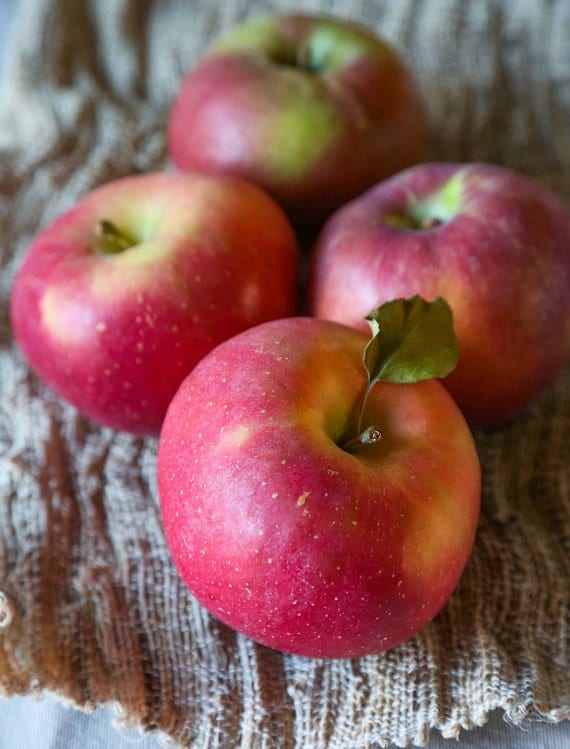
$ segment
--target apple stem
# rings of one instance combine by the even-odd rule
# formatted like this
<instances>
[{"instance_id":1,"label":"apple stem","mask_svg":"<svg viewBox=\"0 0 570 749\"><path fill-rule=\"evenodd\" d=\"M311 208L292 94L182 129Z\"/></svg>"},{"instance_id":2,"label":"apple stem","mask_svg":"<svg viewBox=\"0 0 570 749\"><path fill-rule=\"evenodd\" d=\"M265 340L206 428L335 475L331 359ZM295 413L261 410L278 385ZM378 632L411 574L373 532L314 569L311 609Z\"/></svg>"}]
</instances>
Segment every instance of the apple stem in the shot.
<instances>
[{"instance_id":1,"label":"apple stem","mask_svg":"<svg viewBox=\"0 0 570 749\"><path fill-rule=\"evenodd\" d=\"M385 214L384 219L385 223L390 226L395 228L411 230L417 231L434 229L441 226L445 223L441 218L434 216L421 219L417 219L409 215L389 214Z\"/></svg>"},{"instance_id":2,"label":"apple stem","mask_svg":"<svg viewBox=\"0 0 570 749\"><path fill-rule=\"evenodd\" d=\"M364 445L372 445L380 441L382 437L382 432L377 426L369 426L357 435L351 438L341 445L342 449L350 453L351 453Z\"/></svg>"},{"instance_id":3,"label":"apple stem","mask_svg":"<svg viewBox=\"0 0 570 749\"><path fill-rule=\"evenodd\" d=\"M96 224L95 231L95 246L97 251L103 254L117 254L134 246L136 243L121 231L110 221L105 219L100 221Z\"/></svg>"},{"instance_id":4,"label":"apple stem","mask_svg":"<svg viewBox=\"0 0 570 749\"><path fill-rule=\"evenodd\" d=\"M369 426L363 430L362 426L367 399L373 384L369 375L369 380L361 398L356 429L357 434L342 444L341 448L350 453L354 451L363 445L368 444L374 444L380 440L382 435L381 430L374 426Z\"/></svg>"},{"instance_id":5,"label":"apple stem","mask_svg":"<svg viewBox=\"0 0 570 749\"><path fill-rule=\"evenodd\" d=\"M299 46L297 53L296 63L296 67L302 69L308 69L309 57L309 48L307 44Z\"/></svg>"},{"instance_id":6,"label":"apple stem","mask_svg":"<svg viewBox=\"0 0 570 749\"><path fill-rule=\"evenodd\" d=\"M429 229L436 228L442 225L443 223L442 219L435 217L427 218L421 222L420 228L425 230Z\"/></svg>"},{"instance_id":7,"label":"apple stem","mask_svg":"<svg viewBox=\"0 0 570 749\"><path fill-rule=\"evenodd\" d=\"M362 425L364 418L364 414L367 401L370 392L372 388L373 383L369 377L368 382L365 390L362 396L358 415L357 426L356 430L359 436L362 432Z\"/></svg>"}]
</instances>

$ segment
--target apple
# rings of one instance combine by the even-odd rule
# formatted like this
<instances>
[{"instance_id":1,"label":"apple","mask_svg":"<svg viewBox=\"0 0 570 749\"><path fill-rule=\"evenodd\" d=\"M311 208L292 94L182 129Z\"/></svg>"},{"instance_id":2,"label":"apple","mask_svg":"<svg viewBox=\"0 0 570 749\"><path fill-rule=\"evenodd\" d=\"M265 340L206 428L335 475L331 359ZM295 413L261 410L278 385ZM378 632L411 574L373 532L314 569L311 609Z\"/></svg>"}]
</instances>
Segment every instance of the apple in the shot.
<instances>
[{"instance_id":1,"label":"apple","mask_svg":"<svg viewBox=\"0 0 570 749\"><path fill-rule=\"evenodd\" d=\"M224 339L261 322L295 313L297 250L295 236L281 208L258 188L236 178L170 173L126 177L97 188L39 234L30 247L15 278L11 296L11 316L16 341L35 372L63 398L96 422L136 434L158 434L166 409L181 381L203 356Z\"/></svg>"},{"instance_id":2,"label":"apple","mask_svg":"<svg viewBox=\"0 0 570 749\"><path fill-rule=\"evenodd\" d=\"M258 325L221 344L203 359L181 385L165 416L158 447L158 482L164 532L173 559L186 586L213 615L236 630L271 648L309 657L355 657L389 649L418 632L445 604L461 575L473 545L480 502L480 467L470 430L450 394L435 378L414 382L397 354L430 347L432 338L417 317L417 298L410 309L397 300L389 304L392 314L380 319L380 329L393 334L376 345L360 331L329 321L299 316ZM419 363L414 377L430 377L447 372ZM431 326L436 338L446 326L436 314ZM406 326L417 336L415 341L399 335Z\"/></svg>"},{"instance_id":3,"label":"apple","mask_svg":"<svg viewBox=\"0 0 570 749\"><path fill-rule=\"evenodd\" d=\"M513 418L551 383L568 361L570 350L570 214L550 191L529 178L506 168L485 164L428 163L411 168L380 183L335 213L323 226L313 249L308 283L309 313L357 327L365 327L364 317L369 309L391 298L419 293L427 299L442 295L451 305L461 350L457 367L445 382L472 425L495 425Z\"/></svg>"},{"instance_id":4,"label":"apple","mask_svg":"<svg viewBox=\"0 0 570 749\"><path fill-rule=\"evenodd\" d=\"M296 222L314 223L379 180L422 159L427 127L413 78L397 52L361 24L320 15L275 15L244 21L213 45L187 74L171 108L168 125L169 148L172 160L180 169L239 175L259 184L284 205Z\"/></svg>"}]
</instances>

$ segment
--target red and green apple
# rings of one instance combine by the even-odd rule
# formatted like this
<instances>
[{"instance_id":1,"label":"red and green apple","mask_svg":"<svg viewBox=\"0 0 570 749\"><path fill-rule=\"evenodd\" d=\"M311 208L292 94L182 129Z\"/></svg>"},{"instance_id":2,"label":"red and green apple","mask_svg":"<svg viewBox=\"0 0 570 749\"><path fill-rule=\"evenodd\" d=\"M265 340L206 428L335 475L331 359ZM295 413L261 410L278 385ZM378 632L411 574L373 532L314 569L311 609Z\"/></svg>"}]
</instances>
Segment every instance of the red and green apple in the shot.
<instances>
[{"instance_id":1,"label":"red and green apple","mask_svg":"<svg viewBox=\"0 0 570 749\"><path fill-rule=\"evenodd\" d=\"M39 234L26 254L15 280L11 297L11 314L15 338L34 371L57 392L93 420L114 428L140 434L158 433L168 404L182 380L206 353L226 338L260 322L295 313L297 252L295 236L281 208L258 188L237 178L165 173L126 177L96 189Z\"/></svg>"},{"instance_id":2,"label":"red and green apple","mask_svg":"<svg viewBox=\"0 0 570 749\"><path fill-rule=\"evenodd\" d=\"M231 30L209 49L185 77L169 116L169 144L172 160L180 169L236 174L261 185L288 209L292 217L301 222L315 222L380 179L421 160L424 150L426 125L415 83L399 54L367 28L348 20L312 15L276 15L246 21Z\"/></svg>"},{"instance_id":3,"label":"red and green apple","mask_svg":"<svg viewBox=\"0 0 570 749\"><path fill-rule=\"evenodd\" d=\"M445 375L456 361L457 347L442 299L430 305L419 299L394 301L371 316L379 330L369 344L364 333L333 322L303 317L267 322L226 341L208 354L184 381L168 409L159 440L158 481L165 537L180 575L193 594L216 618L259 642L276 649L309 657L354 657L387 650L417 633L445 604L456 585L472 550L480 503L480 467L472 436L461 412L443 385L432 377Z\"/></svg>"},{"instance_id":4,"label":"red and green apple","mask_svg":"<svg viewBox=\"0 0 570 749\"><path fill-rule=\"evenodd\" d=\"M432 163L419 165L383 181L336 212L322 228L313 251L309 284L309 313L364 329L367 310L392 298L420 294L428 300L442 295L450 304L461 351L458 364L445 383L473 425L497 424L513 417L551 383L570 358L570 214L552 192L524 175L496 165Z\"/></svg>"}]
</instances>

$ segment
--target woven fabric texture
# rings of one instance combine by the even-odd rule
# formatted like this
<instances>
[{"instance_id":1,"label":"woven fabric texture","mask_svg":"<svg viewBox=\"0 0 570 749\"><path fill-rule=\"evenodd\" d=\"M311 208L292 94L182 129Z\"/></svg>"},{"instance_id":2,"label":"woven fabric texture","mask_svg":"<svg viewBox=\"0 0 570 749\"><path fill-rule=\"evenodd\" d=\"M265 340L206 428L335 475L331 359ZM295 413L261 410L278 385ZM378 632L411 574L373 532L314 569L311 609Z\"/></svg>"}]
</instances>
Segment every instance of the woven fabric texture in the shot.
<instances>
[{"instance_id":1,"label":"woven fabric texture","mask_svg":"<svg viewBox=\"0 0 570 749\"><path fill-rule=\"evenodd\" d=\"M181 585L167 553L161 528L155 481L156 440L138 440L88 423L35 379L15 347L9 324L8 299L14 272L34 234L94 186L133 172L169 168L165 142L166 112L183 74L213 38L245 16L292 9L285 0L162 0L24 0L19 7L8 70L0 101L0 691L7 695L47 690L88 710L98 703L118 703L125 721L156 731L181 746L197 749L354 749L426 743L431 727L450 737L485 721L489 712L500 707L514 723L531 716L553 721L569 718L570 376L564 375L513 424L476 434L483 470L482 514L474 553L458 588L441 614L415 638L386 654L348 661L319 661L278 654L228 630L204 612ZM322 10L365 22L400 48L417 76L431 123L430 159L497 162L525 172L570 201L570 2L468 0L300 0L296 7L306 11Z\"/></svg>"}]
</instances>

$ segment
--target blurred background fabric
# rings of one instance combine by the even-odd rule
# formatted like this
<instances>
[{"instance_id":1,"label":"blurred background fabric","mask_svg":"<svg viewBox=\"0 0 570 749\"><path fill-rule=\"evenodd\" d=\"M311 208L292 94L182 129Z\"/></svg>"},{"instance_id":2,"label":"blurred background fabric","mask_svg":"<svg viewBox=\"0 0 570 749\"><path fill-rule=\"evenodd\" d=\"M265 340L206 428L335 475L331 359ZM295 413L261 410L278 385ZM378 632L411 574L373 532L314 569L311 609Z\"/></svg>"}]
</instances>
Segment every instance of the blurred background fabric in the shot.
<instances>
[{"instance_id":1,"label":"blurred background fabric","mask_svg":"<svg viewBox=\"0 0 570 749\"><path fill-rule=\"evenodd\" d=\"M431 124L429 160L497 162L524 172L570 201L570 3L560 0L538 3L533 0L417 0L301 0L294 6L280 0L228 0L220 4L204 0L24 0L18 5L0 98L0 589L5 597L4 626L0 630L0 694L9 695L49 692L88 711L101 704L119 705L122 725L139 726L179 745L203 749L252 748L343 749L427 743L432 728L447 738L484 723L498 709L514 724L540 720L554 722L569 718L570 377L567 372L513 424L475 433L483 468L483 507L475 549L459 587L441 614L414 639L385 654L349 661L314 661L269 651L219 624L196 603L178 579L163 540L155 482L156 440L140 440L90 424L45 388L29 370L13 343L7 304L14 272L34 234L94 186L134 172L169 169L164 130L169 107L183 75L213 39L242 18L278 11L324 11L365 23L395 44L415 73Z\"/></svg>"}]
</instances>

